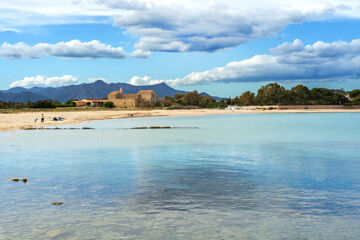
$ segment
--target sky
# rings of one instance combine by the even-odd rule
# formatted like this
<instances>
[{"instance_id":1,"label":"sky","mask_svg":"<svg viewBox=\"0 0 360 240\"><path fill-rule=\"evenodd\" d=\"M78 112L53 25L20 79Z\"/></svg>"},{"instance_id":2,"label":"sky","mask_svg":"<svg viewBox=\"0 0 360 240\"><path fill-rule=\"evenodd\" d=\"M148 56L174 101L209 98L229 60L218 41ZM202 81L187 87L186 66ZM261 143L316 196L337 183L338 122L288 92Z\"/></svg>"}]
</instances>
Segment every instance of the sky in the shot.
<instances>
[{"instance_id":1,"label":"sky","mask_svg":"<svg viewBox=\"0 0 360 240\"><path fill-rule=\"evenodd\" d=\"M243 0L199 1L149 0L66 0L60 1L38 0L16 0L8 1L0 0L0 89L7 89L12 87L57 86L85 83L101 79L107 82L124 82L136 85L156 84L164 82L177 89L204 91L212 95L224 97L235 97L248 90L255 91L261 86L271 82L278 82L288 89L300 83L310 87L344 88L346 90L360 88L360 0L271 0L255 0L250 2Z\"/></svg>"}]
</instances>

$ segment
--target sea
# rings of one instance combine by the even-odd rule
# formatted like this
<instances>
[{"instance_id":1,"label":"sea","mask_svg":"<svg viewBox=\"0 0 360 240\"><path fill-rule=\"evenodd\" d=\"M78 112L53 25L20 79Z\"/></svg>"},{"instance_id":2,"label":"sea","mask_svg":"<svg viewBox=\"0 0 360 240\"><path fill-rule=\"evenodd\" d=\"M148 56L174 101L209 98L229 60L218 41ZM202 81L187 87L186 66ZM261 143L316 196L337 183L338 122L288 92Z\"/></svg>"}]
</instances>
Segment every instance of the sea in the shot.
<instances>
[{"instance_id":1,"label":"sea","mask_svg":"<svg viewBox=\"0 0 360 240\"><path fill-rule=\"evenodd\" d=\"M62 126L60 128L80 128L85 127L94 129L70 129L20 130L2 133L0 137L0 239L171 239L294 239L298 240L313 239L360 239L360 113L281 113L277 114L242 114L182 117L159 117L96 121L74 125ZM132 127L170 126L170 129L132 129ZM11 178L27 178L27 183L10 181ZM55 202L64 203L61 205L51 205Z\"/></svg>"}]
</instances>

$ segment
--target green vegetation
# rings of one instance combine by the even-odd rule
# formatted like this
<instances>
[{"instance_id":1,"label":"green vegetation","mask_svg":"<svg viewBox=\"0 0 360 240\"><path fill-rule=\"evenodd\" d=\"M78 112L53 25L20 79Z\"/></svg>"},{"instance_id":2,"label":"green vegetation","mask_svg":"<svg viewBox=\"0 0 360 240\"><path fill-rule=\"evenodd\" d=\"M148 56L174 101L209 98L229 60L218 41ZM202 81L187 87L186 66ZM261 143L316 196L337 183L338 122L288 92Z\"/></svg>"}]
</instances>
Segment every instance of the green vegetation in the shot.
<instances>
[{"instance_id":1,"label":"green vegetation","mask_svg":"<svg viewBox=\"0 0 360 240\"><path fill-rule=\"evenodd\" d=\"M204 96L195 91L191 92L187 92L184 94L177 94L173 97L166 96L163 105L169 109L180 109L201 108L224 108L227 106L226 102L222 101L215 101L212 97L208 96Z\"/></svg>"},{"instance_id":2,"label":"green vegetation","mask_svg":"<svg viewBox=\"0 0 360 240\"><path fill-rule=\"evenodd\" d=\"M230 105L246 106L257 105L339 105L343 104L350 105L360 105L360 89L356 89L349 92L350 99L344 96L344 93L339 93L333 90L322 88L314 88L310 90L305 86L298 85L288 90L277 83L270 83L258 89L257 94L247 91L234 98L230 98L217 101L209 96L204 96L195 91L182 94L177 94L173 97L168 96L164 98L163 102L159 103L157 107L165 107L168 109L183 109L206 108L224 108ZM105 102L103 108L84 107L80 108L76 108L74 103L75 99L71 99L64 104L58 101L45 100L41 100L34 102L21 103L15 102L0 102L0 112L37 111L35 109L53 111L82 111L111 109L115 106L111 101ZM143 109L154 109L147 106Z\"/></svg>"},{"instance_id":3,"label":"green vegetation","mask_svg":"<svg viewBox=\"0 0 360 240\"><path fill-rule=\"evenodd\" d=\"M286 89L282 86L277 83L271 83L261 87L256 94L249 91L244 93L238 97L232 98L229 104L242 106L255 105L318 105L332 105L345 104L349 103L349 99L343 95L335 92L329 89L323 88L314 88L310 90L305 86L301 85L297 85L289 90Z\"/></svg>"},{"instance_id":4,"label":"green vegetation","mask_svg":"<svg viewBox=\"0 0 360 240\"><path fill-rule=\"evenodd\" d=\"M113 102L109 101L106 102L102 105L106 108L114 108L115 106Z\"/></svg>"},{"instance_id":5,"label":"green vegetation","mask_svg":"<svg viewBox=\"0 0 360 240\"><path fill-rule=\"evenodd\" d=\"M351 98L355 98L360 97L360 89L354 89L356 90L352 90L349 94L349 95Z\"/></svg>"},{"instance_id":6,"label":"green vegetation","mask_svg":"<svg viewBox=\"0 0 360 240\"><path fill-rule=\"evenodd\" d=\"M75 107L75 103L72 101L74 100L68 101L64 104L56 100L50 101L52 100L39 100L35 102L28 101L26 104L17 102L4 102L0 101L0 109L16 109L35 108L58 108Z\"/></svg>"}]
</instances>

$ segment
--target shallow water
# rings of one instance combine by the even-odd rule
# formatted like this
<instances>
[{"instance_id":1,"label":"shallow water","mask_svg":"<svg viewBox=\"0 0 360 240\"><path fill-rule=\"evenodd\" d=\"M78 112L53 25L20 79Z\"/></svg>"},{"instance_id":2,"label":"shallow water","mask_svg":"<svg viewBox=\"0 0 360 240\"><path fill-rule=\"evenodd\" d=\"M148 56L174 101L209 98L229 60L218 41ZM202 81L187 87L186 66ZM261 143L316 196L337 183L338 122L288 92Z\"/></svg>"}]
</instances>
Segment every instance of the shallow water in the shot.
<instances>
[{"instance_id":1,"label":"shallow water","mask_svg":"<svg viewBox=\"0 0 360 240\"><path fill-rule=\"evenodd\" d=\"M267 114L183 117L143 118L99 121L82 124L75 127L94 127L94 130L61 130L17 131L0 136L0 239L236 239L358 239L360 235L360 156L360 113L316 113L310 114ZM155 126L192 127L199 128L156 129L128 129L132 127ZM27 183L8 181L15 177L27 177ZM60 206L52 206L51 202L65 202Z\"/></svg>"}]
</instances>

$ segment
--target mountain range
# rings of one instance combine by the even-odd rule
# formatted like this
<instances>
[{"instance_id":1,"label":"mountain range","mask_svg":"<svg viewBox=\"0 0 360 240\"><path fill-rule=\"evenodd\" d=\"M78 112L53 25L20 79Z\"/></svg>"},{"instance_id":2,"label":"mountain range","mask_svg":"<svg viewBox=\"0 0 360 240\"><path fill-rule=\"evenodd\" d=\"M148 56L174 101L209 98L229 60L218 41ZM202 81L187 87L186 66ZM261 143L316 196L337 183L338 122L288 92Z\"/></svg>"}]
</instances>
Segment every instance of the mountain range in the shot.
<instances>
[{"instance_id":1,"label":"mountain range","mask_svg":"<svg viewBox=\"0 0 360 240\"><path fill-rule=\"evenodd\" d=\"M87 83L57 87L35 87L29 88L17 87L6 90L0 90L0 101L9 102L9 101L25 103L29 101L35 101L45 99L57 100L61 102L65 102L71 99L83 99L87 98L96 99L101 99L107 96L110 92L120 90L118 89L123 88L124 93L130 94L131 93L136 93L140 90L154 90L158 97L162 97L169 96L173 97L177 93L182 94L186 91L177 90L163 83L152 85L137 86L125 83L107 83L101 80L98 80L92 83ZM201 94L205 96L211 96L204 92L203 91ZM216 100L222 99L218 97L212 97Z\"/></svg>"}]
</instances>

